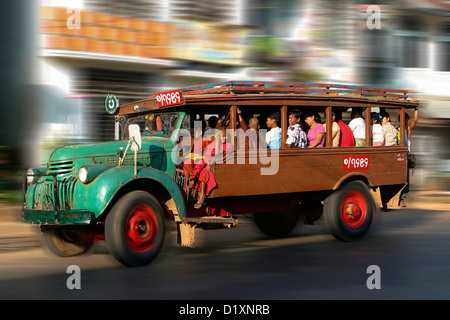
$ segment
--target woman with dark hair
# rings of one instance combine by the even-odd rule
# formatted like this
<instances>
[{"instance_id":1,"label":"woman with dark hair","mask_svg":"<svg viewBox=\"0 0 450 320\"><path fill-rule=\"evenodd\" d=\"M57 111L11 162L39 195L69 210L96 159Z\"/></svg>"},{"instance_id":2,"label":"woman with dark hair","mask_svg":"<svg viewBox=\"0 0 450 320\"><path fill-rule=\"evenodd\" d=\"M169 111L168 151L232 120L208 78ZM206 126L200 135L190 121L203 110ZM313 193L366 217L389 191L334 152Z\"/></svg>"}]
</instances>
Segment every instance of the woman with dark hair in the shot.
<instances>
[{"instance_id":1,"label":"woman with dark hair","mask_svg":"<svg viewBox=\"0 0 450 320\"><path fill-rule=\"evenodd\" d=\"M320 116L316 113L306 112L305 117L305 121L309 128L307 135L309 146L308 145L309 148L314 147L324 147L325 137L325 130L323 126L320 122L321 122L321 120Z\"/></svg>"},{"instance_id":2,"label":"woman with dark hair","mask_svg":"<svg viewBox=\"0 0 450 320\"><path fill-rule=\"evenodd\" d=\"M371 119L372 123L371 125L372 145L375 146L384 146L384 142L385 140L382 127L380 123L381 118L379 114L374 112L372 113L371 114Z\"/></svg>"},{"instance_id":3,"label":"woman with dark hair","mask_svg":"<svg viewBox=\"0 0 450 320\"><path fill-rule=\"evenodd\" d=\"M381 113L381 122L385 138L385 146L390 146L397 145L397 136L398 132L397 131L391 123L390 121L390 117L389 113L385 112Z\"/></svg>"}]
</instances>

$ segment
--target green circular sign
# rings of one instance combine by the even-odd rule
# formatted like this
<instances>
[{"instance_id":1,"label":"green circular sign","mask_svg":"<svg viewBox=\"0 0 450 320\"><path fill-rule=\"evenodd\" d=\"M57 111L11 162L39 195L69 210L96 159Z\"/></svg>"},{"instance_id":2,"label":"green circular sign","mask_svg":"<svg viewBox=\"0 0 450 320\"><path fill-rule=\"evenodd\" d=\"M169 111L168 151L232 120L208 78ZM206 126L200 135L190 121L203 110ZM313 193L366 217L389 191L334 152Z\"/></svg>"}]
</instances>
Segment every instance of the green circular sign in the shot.
<instances>
[{"instance_id":1,"label":"green circular sign","mask_svg":"<svg viewBox=\"0 0 450 320\"><path fill-rule=\"evenodd\" d=\"M110 114L112 114L116 113L117 110L119 105L119 101L117 97L116 96L112 94L108 94L105 101L105 107L106 111Z\"/></svg>"}]
</instances>

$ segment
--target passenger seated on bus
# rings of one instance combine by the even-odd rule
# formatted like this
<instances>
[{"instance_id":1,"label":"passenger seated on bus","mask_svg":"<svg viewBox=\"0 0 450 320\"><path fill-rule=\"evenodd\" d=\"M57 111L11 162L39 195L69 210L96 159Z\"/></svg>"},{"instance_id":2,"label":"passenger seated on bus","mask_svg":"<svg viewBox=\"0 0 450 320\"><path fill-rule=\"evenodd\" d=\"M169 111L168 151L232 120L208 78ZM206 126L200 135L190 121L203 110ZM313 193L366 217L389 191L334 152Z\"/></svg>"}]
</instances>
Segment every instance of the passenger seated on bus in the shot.
<instances>
[{"instance_id":1,"label":"passenger seated on bus","mask_svg":"<svg viewBox=\"0 0 450 320\"><path fill-rule=\"evenodd\" d=\"M374 112L371 115L372 125L371 125L372 145L375 146L384 146L385 140L382 127L380 123L381 118L379 114Z\"/></svg>"},{"instance_id":2,"label":"passenger seated on bus","mask_svg":"<svg viewBox=\"0 0 450 320\"><path fill-rule=\"evenodd\" d=\"M146 121L145 134L151 134L156 135L157 131L157 126L156 119L153 114L146 117L147 120Z\"/></svg>"},{"instance_id":3,"label":"passenger seated on bus","mask_svg":"<svg viewBox=\"0 0 450 320\"><path fill-rule=\"evenodd\" d=\"M194 207L196 209L200 209L205 203L205 199L210 193L217 185L213 173L212 173L210 165L216 162L216 157L221 157L231 153L234 151L233 147L231 143L227 142L226 130L222 127L219 131L221 136L216 137L214 141L209 144L206 148L204 154L204 160L200 161L199 165L195 165L193 172L194 177L199 178L194 187L199 191L198 200Z\"/></svg>"},{"instance_id":4,"label":"passenger seated on bus","mask_svg":"<svg viewBox=\"0 0 450 320\"><path fill-rule=\"evenodd\" d=\"M250 118L248 127L242 115L241 110L237 107L237 112L239 120L240 129L245 133L246 133L243 138L244 140L244 144L245 150L257 150L259 142L264 140L259 131L260 126L259 123L259 119L255 117ZM239 144L238 147L240 147L241 141L241 137L238 136L239 140Z\"/></svg>"},{"instance_id":5,"label":"passenger seated on bus","mask_svg":"<svg viewBox=\"0 0 450 320\"><path fill-rule=\"evenodd\" d=\"M301 117L301 112L296 109L289 112L288 122L289 124L287 132L287 136L286 145L289 148L303 148L307 147L308 142L306 133L302 129L300 125Z\"/></svg>"},{"instance_id":6,"label":"passenger seated on bus","mask_svg":"<svg viewBox=\"0 0 450 320\"><path fill-rule=\"evenodd\" d=\"M355 139L355 145L358 147L364 147L365 145L365 122L361 115L361 112L359 108L352 108L351 115L351 120L348 125L352 131Z\"/></svg>"},{"instance_id":7,"label":"passenger seated on bus","mask_svg":"<svg viewBox=\"0 0 450 320\"><path fill-rule=\"evenodd\" d=\"M332 112L332 145L333 147L337 147L339 146L340 136L340 128L335 119L335 114L336 113ZM326 124L324 127L326 134Z\"/></svg>"},{"instance_id":8,"label":"passenger seated on bus","mask_svg":"<svg viewBox=\"0 0 450 320\"><path fill-rule=\"evenodd\" d=\"M385 112L381 112L381 119L382 117L381 123L385 139L385 146L390 146L397 145L397 131L390 121L390 117L389 113Z\"/></svg>"},{"instance_id":9,"label":"passenger seated on bus","mask_svg":"<svg viewBox=\"0 0 450 320\"><path fill-rule=\"evenodd\" d=\"M281 148L281 129L279 126L280 118L280 114L277 112L272 114L267 117L267 119L266 124L268 129L271 129L266 134L265 138L268 148L273 149L277 149Z\"/></svg>"},{"instance_id":10,"label":"passenger seated on bus","mask_svg":"<svg viewBox=\"0 0 450 320\"><path fill-rule=\"evenodd\" d=\"M201 127L194 126L191 130L191 152L185 156L185 160L183 164L184 169L186 170L190 178L189 188L193 188L195 180L194 171L195 166L199 166L204 159L204 156L203 156L205 148L211 143L208 139L202 137L206 127L205 121L201 121Z\"/></svg>"},{"instance_id":11,"label":"passenger seated on bus","mask_svg":"<svg viewBox=\"0 0 450 320\"><path fill-rule=\"evenodd\" d=\"M325 130L322 124L321 125L321 120L320 116L316 113L306 113L304 117L305 117L305 121L309 128L307 135L308 141L308 148L318 147L322 147L324 146L325 138Z\"/></svg>"},{"instance_id":12,"label":"passenger seated on bus","mask_svg":"<svg viewBox=\"0 0 450 320\"><path fill-rule=\"evenodd\" d=\"M217 123L219 119L218 118L217 116L212 116L208 118L208 125L206 129L206 130L208 129L212 129L216 128Z\"/></svg>"},{"instance_id":13,"label":"passenger seated on bus","mask_svg":"<svg viewBox=\"0 0 450 320\"><path fill-rule=\"evenodd\" d=\"M340 133L339 146L342 147L351 147L355 146L355 142L354 138L353 133L348 125L343 122L342 117L342 111L339 110L335 112L335 120L337 123L340 129Z\"/></svg>"}]
</instances>

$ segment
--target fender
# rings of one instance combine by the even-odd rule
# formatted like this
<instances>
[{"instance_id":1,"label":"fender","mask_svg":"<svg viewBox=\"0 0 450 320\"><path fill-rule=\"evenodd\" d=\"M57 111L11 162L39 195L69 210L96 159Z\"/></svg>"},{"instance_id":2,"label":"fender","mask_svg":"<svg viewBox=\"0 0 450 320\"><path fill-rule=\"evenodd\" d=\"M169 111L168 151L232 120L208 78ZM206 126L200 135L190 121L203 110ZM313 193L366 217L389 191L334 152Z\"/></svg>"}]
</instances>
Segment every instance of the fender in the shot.
<instances>
[{"instance_id":1,"label":"fender","mask_svg":"<svg viewBox=\"0 0 450 320\"><path fill-rule=\"evenodd\" d=\"M344 183L348 180L348 181L353 180L358 180L358 179L363 181L371 188L373 188L374 187L369 178L366 174L355 172L351 172L341 177L337 183L333 186L332 190L336 190Z\"/></svg>"},{"instance_id":2,"label":"fender","mask_svg":"<svg viewBox=\"0 0 450 320\"><path fill-rule=\"evenodd\" d=\"M115 196L123 187L132 182L141 179L149 179L159 183L164 187L173 199L180 219L186 218L186 207L183 195L175 181L166 173L156 169L147 167L137 167L137 177L134 177L134 167L130 166L116 167L107 169L96 177L91 183L84 184L79 181L76 183L74 193L74 208L83 208L88 210L98 217L104 212Z\"/></svg>"}]
</instances>

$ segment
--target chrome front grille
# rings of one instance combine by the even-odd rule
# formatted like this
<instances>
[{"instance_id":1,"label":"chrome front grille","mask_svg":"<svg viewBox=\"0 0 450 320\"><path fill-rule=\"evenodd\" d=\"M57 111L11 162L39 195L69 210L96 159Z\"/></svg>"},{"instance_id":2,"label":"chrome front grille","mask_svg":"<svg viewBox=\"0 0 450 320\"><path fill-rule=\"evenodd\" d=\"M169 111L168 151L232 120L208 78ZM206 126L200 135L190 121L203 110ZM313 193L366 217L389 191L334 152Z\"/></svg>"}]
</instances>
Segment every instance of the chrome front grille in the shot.
<instances>
[{"instance_id":1,"label":"chrome front grille","mask_svg":"<svg viewBox=\"0 0 450 320\"><path fill-rule=\"evenodd\" d=\"M69 210L73 208L74 189L77 178L75 177L67 177L69 178L65 178L58 182L58 186L59 208Z\"/></svg>"},{"instance_id":2,"label":"chrome front grille","mask_svg":"<svg viewBox=\"0 0 450 320\"><path fill-rule=\"evenodd\" d=\"M48 163L48 173L52 174L63 175L72 173L74 170L74 162L72 161L69 160L65 161L52 161Z\"/></svg>"},{"instance_id":3,"label":"chrome front grille","mask_svg":"<svg viewBox=\"0 0 450 320\"><path fill-rule=\"evenodd\" d=\"M71 176L56 181L56 189L54 182L46 181L41 182L36 185L36 191L35 189L33 208L35 209L54 210L58 209L63 210L69 210L73 208L74 194L74 188L78 178Z\"/></svg>"}]
</instances>

